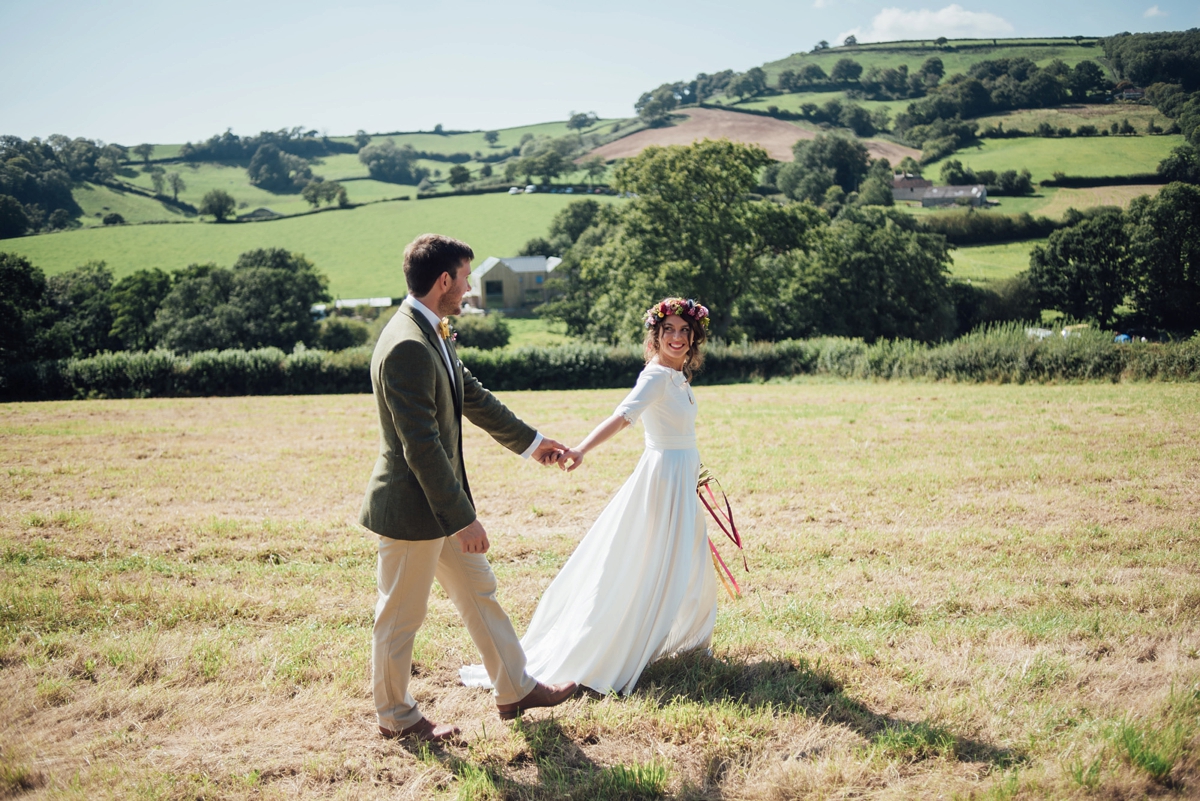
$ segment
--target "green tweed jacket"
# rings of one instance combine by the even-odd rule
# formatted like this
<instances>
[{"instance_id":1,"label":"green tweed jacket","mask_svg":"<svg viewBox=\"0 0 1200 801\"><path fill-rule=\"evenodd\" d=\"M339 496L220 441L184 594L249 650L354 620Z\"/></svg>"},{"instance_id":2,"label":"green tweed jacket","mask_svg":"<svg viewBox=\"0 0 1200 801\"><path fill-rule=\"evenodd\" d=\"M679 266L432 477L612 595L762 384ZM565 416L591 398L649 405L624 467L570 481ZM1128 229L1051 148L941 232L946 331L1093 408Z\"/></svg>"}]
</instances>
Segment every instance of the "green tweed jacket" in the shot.
<instances>
[{"instance_id":1,"label":"green tweed jacket","mask_svg":"<svg viewBox=\"0 0 1200 801\"><path fill-rule=\"evenodd\" d=\"M383 329L371 359L371 379L381 425L380 453L370 478L360 515L361 524L379 535L402 540L429 540L451 535L472 523L477 516L463 464L461 427L463 415L513 452L521 454L532 444L537 432L520 420L475 379L458 358L452 342L446 342L454 369L450 375L437 343L438 335L421 312L403 305Z\"/></svg>"}]
</instances>

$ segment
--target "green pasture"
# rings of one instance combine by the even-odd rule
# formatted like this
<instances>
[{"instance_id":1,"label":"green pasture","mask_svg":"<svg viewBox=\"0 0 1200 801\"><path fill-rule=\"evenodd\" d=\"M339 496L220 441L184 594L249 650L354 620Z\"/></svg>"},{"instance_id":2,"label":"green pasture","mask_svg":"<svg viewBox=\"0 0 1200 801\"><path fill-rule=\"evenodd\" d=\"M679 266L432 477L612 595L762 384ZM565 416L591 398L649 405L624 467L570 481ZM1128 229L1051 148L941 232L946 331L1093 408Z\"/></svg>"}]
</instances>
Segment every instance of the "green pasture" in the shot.
<instances>
[{"instance_id":1,"label":"green pasture","mask_svg":"<svg viewBox=\"0 0 1200 801\"><path fill-rule=\"evenodd\" d=\"M476 251L476 264L490 256L511 256L530 238L545 234L552 216L573 200L572 196L544 194L511 196L495 194L379 204L268 222L232 224L195 224L124 226L84 229L6 240L2 249L24 255L49 274L65 271L91 260L105 260L118 277L139 269L156 267L171 271L193 263L213 262L230 266L240 253L256 248L280 247L306 254L330 279L330 289L336 297L364 297L402 294L404 285L400 272L400 256L405 245L420 233L439 232L466 240ZM599 197L602 202L613 202L613 198Z\"/></svg>"},{"instance_id":2,"label":"green pasture","mask_svg":"<svg viewBox=\"0 0 1200 801\"><path fill-rule=\"evenodd\" d=\"M538 317L526 318L517 318L509 317L504 320L511 332L511 337L507 347L519 347L530 346L545 347L566 344L573 340L566 332L565 325L561 323L548 321Z\"/></svg>"},{"instance_id":3,"label":"green pasture","mask_svg":"<svg viewBox=\"0 0 1200 801\"><path fill-rule=\"evenodd\" d=\"M114 212L121 214L127 223L137 223L153 221L184 221L195 217L158 201L135 193L89 183L83 183L76 186L72 194L85 213L80 219L81 224L88 227L100 226L104 215Z\"/></svg>"},{"instance_id":4,"label":"green pasture","mask_svg":"<svg viewBox=\"0 0 1200 801\"><path fill-rule=\"evenodd\" d=\"M568 128L565 121L544 123L497 130L499 137L495 145L489 145L484 138L484 130L463 133L441 134L426 132L377 135L372 138L372 145L391 138L397 146L410 145L416 150L447 155L463 152L473 154L478 151L484 155L518 146L522 137L528 133L537 138L556 138L571 134L607 133L613 124L621 121L612 119L598 121L596 125L581 131L576 131ZM333 137L342 141L353 141L353 137Z\"/></svg>"},{"instance_id":5,"label":"green pasture","mask_svg":"<svg viewBox=\"0 0 1200 801\"><path fill-rule=\"evenodd\" d=\"M1146 133L1149 121L1153 121L1162 128L1168 127L1172 121L1152 106L1127 103L1106 104L1073 104L1047 109L1021 109L975 118L981 127L1003 124L1006 130L1034 131L1041 122L1047 122L1056 129L1067 127L1074 131L1081 125L1090 124L1100 129L1108 129L1114 122L1118 124L1127 119L1139 133Z\"/></svg>"},{"instance_id":6,"label":"green pasture","mask_svg":"<svg viewBox=\"0 0 1200 801\"><path fill-rule=\"evenodd\" d=\"M1031 137L1015 139L987 139L948 156L975 170L988 170L1029 169L1035 182L1052 178L1054 172L1062 172L1071 176L1118 176L1155 172L1159 162L1185 141L1181 135L1153 136L1045 138ZM937 177L944 159L926 166L926 175Z\"/></svg>"},{"instance_id":7,"label":"green pasture","mask_svg":"<svg viewBox=\"0 0 1200 801\"><path fill-rule=\"evenodd\" d=\"M1050 46L1034 46L1028 41L1000 39L996 46L984 46L991 40L952 40L948 49L935 47L931 41L906 43L887 43L849 47L834 47L823 51L793 54L777 61L769 62L763 65L771 84L775 83L780 72L786 69L796 70L808 63L817 63L828 74L836 62L842 58L849 58L861 64L865 70L875 67L882 69L907 65L910 72L915 72L926 59L935 56L942 60L947 76L965 72L972 65L980 61L1002 58L1027 58L1042 66L1057 58L1072 66L1083 60L1093 60L1107 70L1107 66L1101 60L1104 55L1101 48L1078 45L1072 40L1057 40L1061 43ZM959 50L952 49L955 44L973 46Z\"/></svg>"},{"instance_id":8,"label":"green pasture","mask_svg":"<svg viewBox=\"0 0 1200 801\"><path fill-rule=\"evenodd\" d=\"M988 282L1002 280L1013 276L1029 267L1029 255L1033 247L1039 244L1044 244L1044 239L996 244L958 247L951 250L952 263L951 268L951 275L956 278L969 280L975 282Z\"/></svg>"},{"instance_id":9,"label":"green pasture","mask_svg":"<svg viewBox=\"0 0 1200 801\"><path fill-rule=\"evenodd\" d=\"M803 92L765 96L738 102L726 99L725 106L734 109L743 109L766 110L770 106L775 106L781 110L799 113L803 104L810 103L821 106L833 99L845 105L853 103L873 112L880 108L886 108L893 116L904 111L912 101L907 99L886 101L865 100L848 98L845 91L835 92Z\"/></svg>"}]
</instances>

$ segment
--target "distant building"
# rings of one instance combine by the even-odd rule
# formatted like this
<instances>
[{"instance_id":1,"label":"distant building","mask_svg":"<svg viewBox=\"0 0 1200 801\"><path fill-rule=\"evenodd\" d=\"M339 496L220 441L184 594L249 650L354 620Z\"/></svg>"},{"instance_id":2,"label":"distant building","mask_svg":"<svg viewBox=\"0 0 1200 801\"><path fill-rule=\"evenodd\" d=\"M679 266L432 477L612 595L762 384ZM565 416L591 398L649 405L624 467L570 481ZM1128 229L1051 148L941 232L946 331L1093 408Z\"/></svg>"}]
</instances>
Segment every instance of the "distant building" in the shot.
<instances>
[{"instance_id":1,"label":"distant building","mask_svg":"<svg viewBox=\"0 0 1200 801\"><path fill-rule=\"evenodd\" d=\"M893 183L892 192L895 201L918 201L922 200L926 191L934 185L931 181L912 174L893 175Z\"/></svg>"},{"instance_id":2,"label":"distant building","mask_svg":"<svg viewBox=\"0 0 1200 801\"><path fill-rule=\"evenodd\" d=\"M986 187L982 185L966 185L964 186L934 186L926 189L921 201L922 207L931 207L961 205L982 206L987 203Z\"/></svg>"},{"instance_id":3,"label":"distant building","mask_svg":"<svg viewBox=\"0 0 1200 801\"><path fill-rule=\"evenodd\" d=\"M547 300L545 284L553 271L563 260L557 257L529 256L525 257L489 257L472 274L470 278L472 289L465 299L468 303L481 309L514 312L527 311Z\"/></svg>"},{"instance_id":4,"label":"distant building","mask_svg":"<svg viewBox=\"0 0 1200 801\"><path fill-rule=\"evenodd\" d=\"M1117 96L1124 100L1140 100L1144 98L1145 94L1145 90L1137 87L1129 87L1122 91Z\"/></svg>"},{"instance_id":5,"label":"distant building","mask_svg":"<svg viewBox=\"0 0 1200 801\"><path fill-rule=\"evenodd\" d=\"M350 308L357 308L361 306L376 308L388 308L394 305L398 305L392 297L376 297L374 298L339 299L332 304L335 309ZM329 311L329 305L322 303L312 305L311 310L315 319L323 319Z\"/></svg>"}]
</instances>

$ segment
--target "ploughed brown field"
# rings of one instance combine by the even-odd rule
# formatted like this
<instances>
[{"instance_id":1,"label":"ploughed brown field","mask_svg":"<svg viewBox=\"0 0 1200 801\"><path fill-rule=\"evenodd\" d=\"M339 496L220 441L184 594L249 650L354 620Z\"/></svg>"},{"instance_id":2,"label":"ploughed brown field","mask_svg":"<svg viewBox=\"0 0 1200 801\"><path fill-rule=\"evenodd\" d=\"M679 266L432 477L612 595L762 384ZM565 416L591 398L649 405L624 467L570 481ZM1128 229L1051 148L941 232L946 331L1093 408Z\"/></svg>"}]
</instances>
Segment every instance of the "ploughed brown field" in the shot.
<instances>
[{"instance_id":1,"label":"ploughed brown field","mask_svg":"<svg viewBox=\"0 0 1200 801\"><path fill-rule=\"evenodd\" d=\"M1074 798L1197 797L1200 787L1200 391L1196 384L976 385L807 381L698 388L700 453L730 492L751 563L739 602L722 597L712 651L653 664L630 697L580 697L555 710L533 711L517 726L500 722L489 694L457 685L458 666L479 660L451 605L436 591L417 645L414 692L430 718L463 726L466 744L428 749L375 735L368 660L374 591L374 539L353 524L378 442L370 395L0 404L0 793L37 798L691 798ZM641 430L623 433L570 475L522 461L468 426L466 457L505 605L522 632L543 590L639 457ZM552 436L575 442L618 404L622 390L504 393L509 406Z\"/></svg>"},{"instance_id":2,"label":"ploughed brown field","mask_svg":"<svg viewBox=\"0 0 1200 801\"><path fill-rule=\"evenodd\" d=\"M635 156L651 145L688 145L698 140L727 138L732 141L761 145L773 159L780 161L793 161L792 147L799 139L815 139L817 132L773 118L710 108L696 108L681 112L687 119L673 126L645 129L599 147L583 158L601 157L610 160ZM864 142L873 158L887 158L894 166L907 156L920 159L920 151L891 142L867 138Z\"/></svg>"}]
</instances>

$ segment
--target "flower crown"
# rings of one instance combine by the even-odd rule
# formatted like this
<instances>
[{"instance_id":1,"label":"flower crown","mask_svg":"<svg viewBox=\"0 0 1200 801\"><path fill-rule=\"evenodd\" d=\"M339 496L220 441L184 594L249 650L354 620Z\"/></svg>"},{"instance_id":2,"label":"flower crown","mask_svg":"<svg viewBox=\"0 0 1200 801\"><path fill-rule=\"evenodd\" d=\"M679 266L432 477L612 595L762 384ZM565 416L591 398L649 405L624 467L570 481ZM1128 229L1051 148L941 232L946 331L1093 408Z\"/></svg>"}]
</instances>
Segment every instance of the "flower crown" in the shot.
<instances>
[{"instance_id":1,"label":"flower crown","mask_svg":"<svg viewBox=\"0 0 1200 801\"><path fill-rule=\"evenodd\" d=\"M662 319L669 315L674 315L692 319L700 322L706 330L709 325L709 309L693 299L678 297L672 297L664 300L648 309L644 318L644 324L647 329L653 328Z\"/></svg>"}]
</instances>

